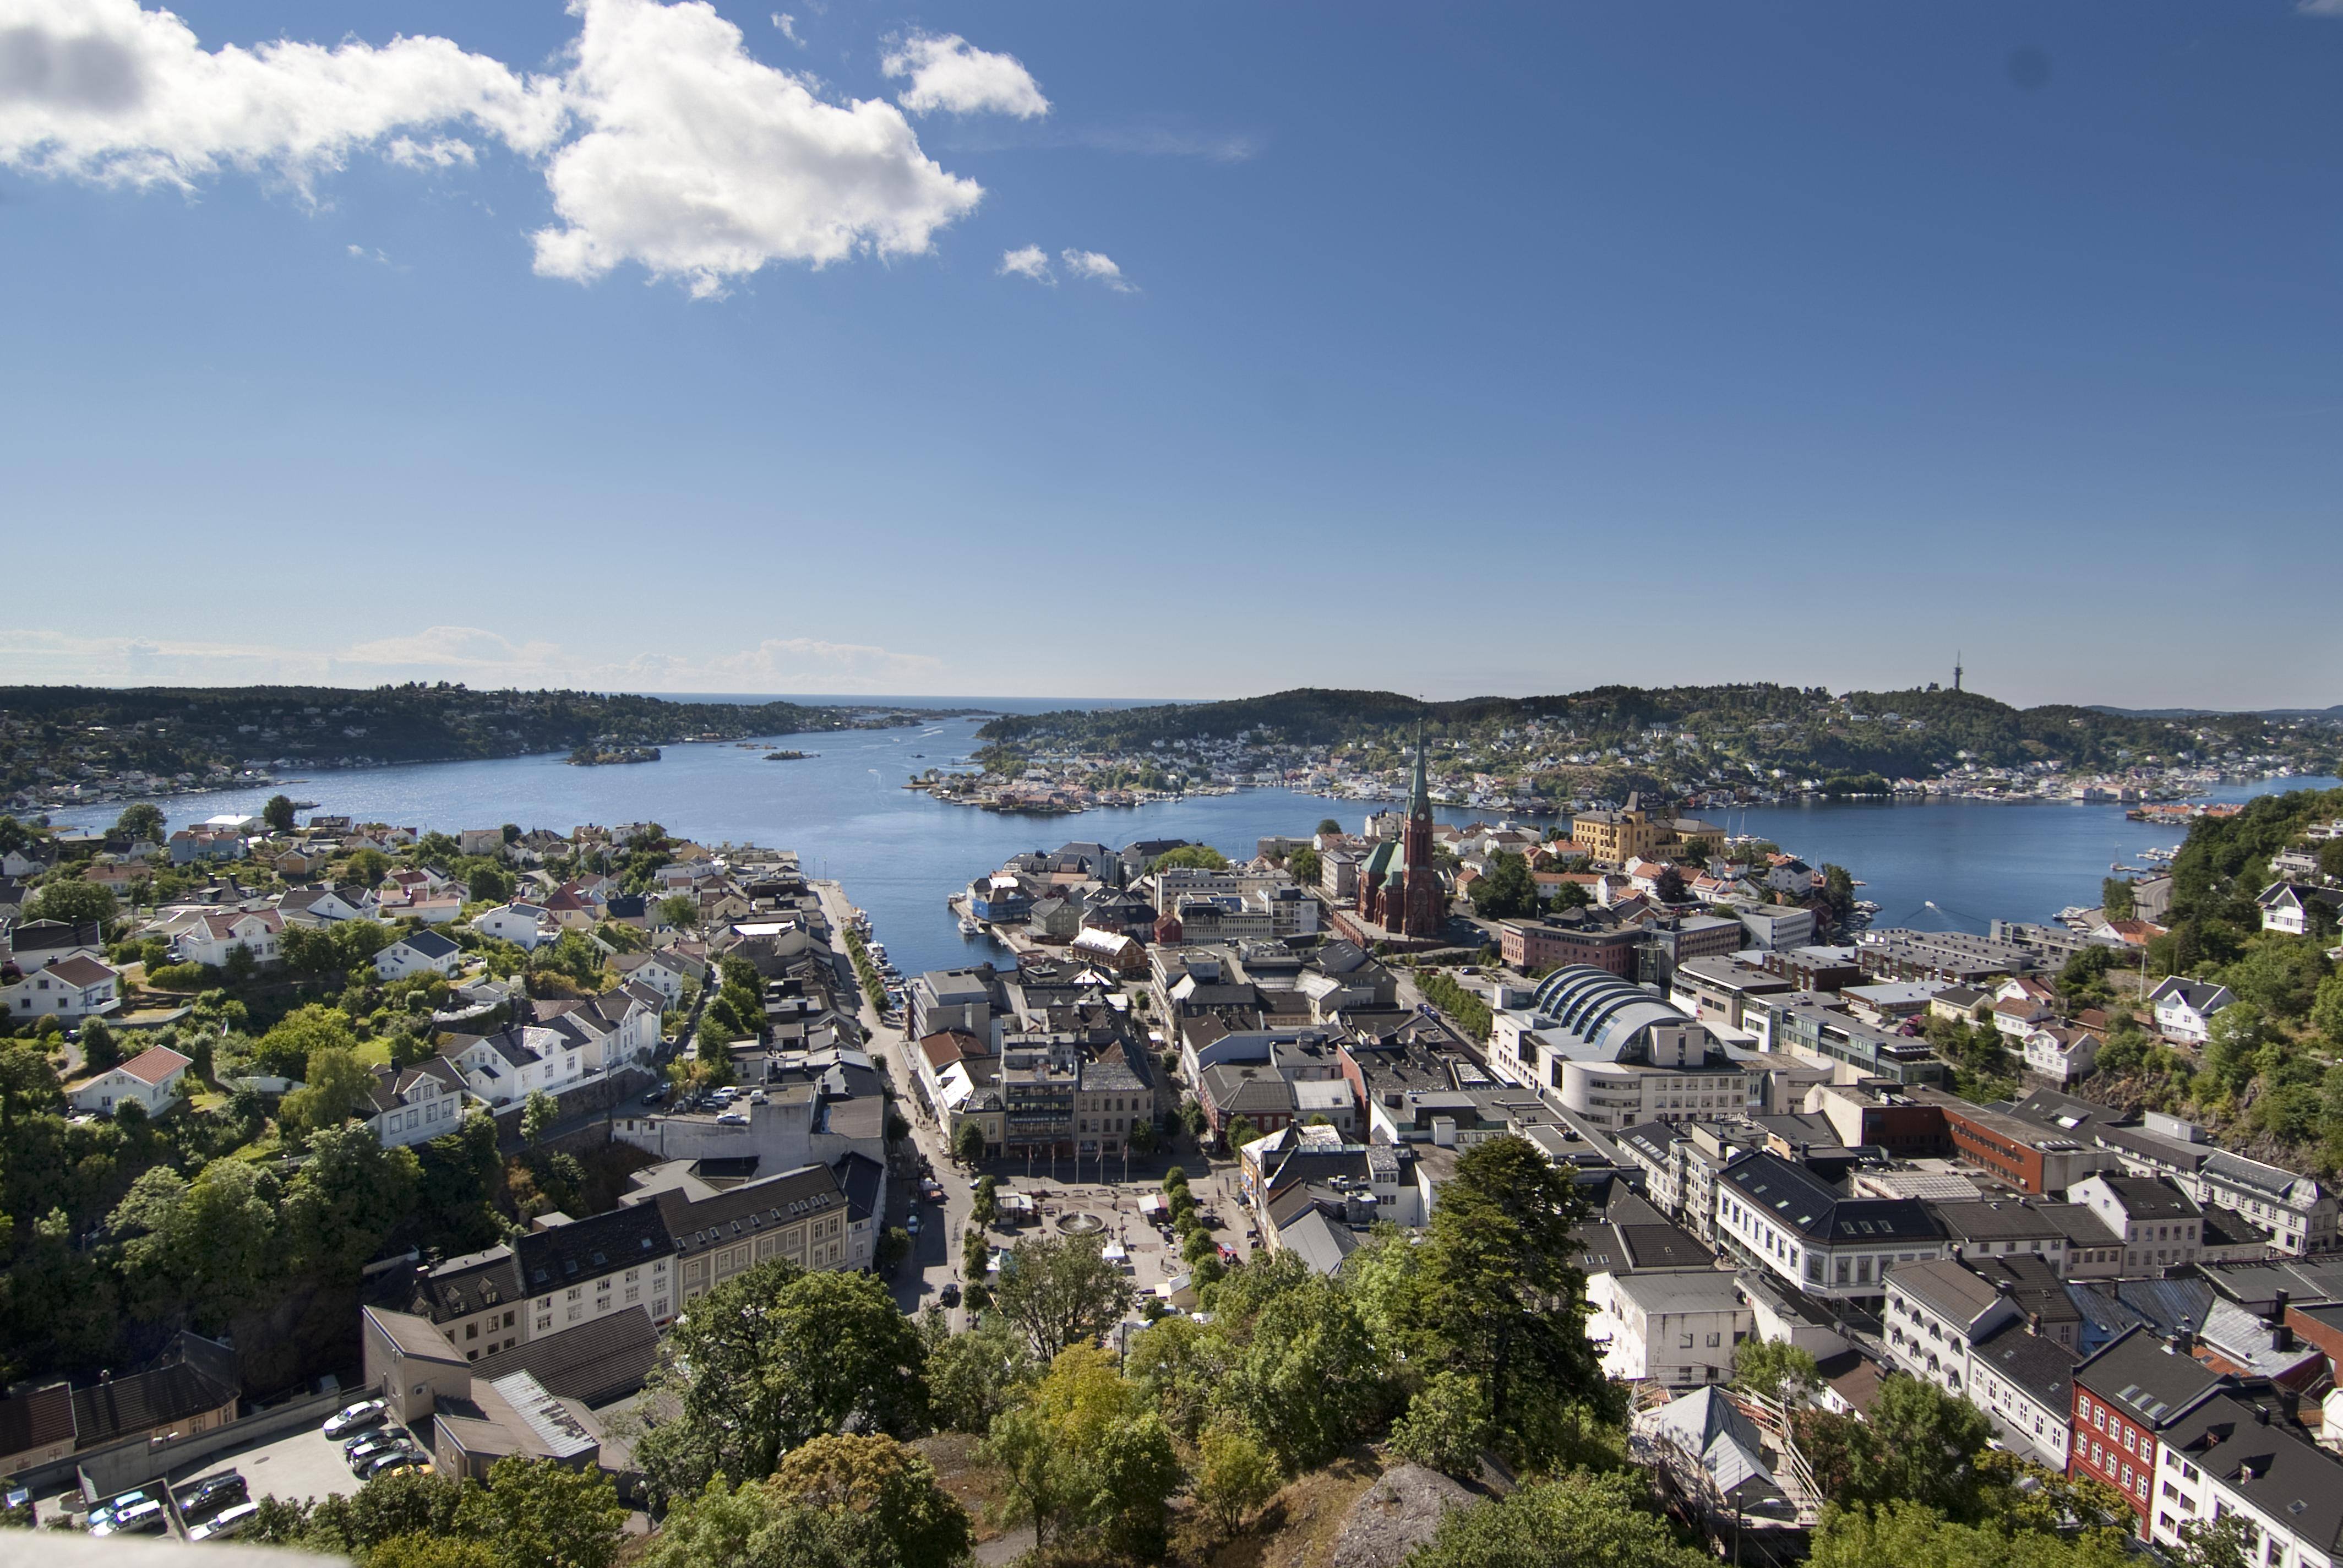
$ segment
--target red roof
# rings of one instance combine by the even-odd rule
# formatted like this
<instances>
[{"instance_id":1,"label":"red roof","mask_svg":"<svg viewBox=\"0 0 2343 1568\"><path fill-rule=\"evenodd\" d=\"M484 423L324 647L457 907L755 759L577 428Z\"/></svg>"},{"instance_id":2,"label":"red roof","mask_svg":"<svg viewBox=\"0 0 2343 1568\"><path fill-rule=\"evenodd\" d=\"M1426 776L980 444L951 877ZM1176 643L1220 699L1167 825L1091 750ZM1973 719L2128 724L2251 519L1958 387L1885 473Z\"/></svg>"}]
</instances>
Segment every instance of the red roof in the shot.
<instances>
[{"instance_id":1,"label":"red roof","mask_svg":"<svg viewBox=\"0 0 2343 1568\"><path fill-rule=\"evenodd\" d=\"M191 1059L171 1049L157 1046L150 1048L136 1057L120 1064L117 1070L147 1083L158 1086L192 1064Z\"/></svg>"}]
</instances>

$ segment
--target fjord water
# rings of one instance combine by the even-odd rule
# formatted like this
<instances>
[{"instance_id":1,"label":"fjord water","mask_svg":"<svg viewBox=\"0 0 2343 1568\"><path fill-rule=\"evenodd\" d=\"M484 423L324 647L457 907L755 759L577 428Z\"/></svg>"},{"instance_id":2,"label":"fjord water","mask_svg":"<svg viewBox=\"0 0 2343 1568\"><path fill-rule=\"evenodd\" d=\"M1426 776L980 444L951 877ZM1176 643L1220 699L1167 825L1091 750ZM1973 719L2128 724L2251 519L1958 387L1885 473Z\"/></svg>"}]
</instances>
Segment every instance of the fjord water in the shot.
<instances>
[{"instance_id":1,"label":"fjord water","mask_svg":"<svg viewBox=\"0 0 2343 1568\"><path fill-rule=\"evenodd\" d=\"M1371 807L1269 789L1057 818L1005 815L940 804L901 785L912 773L967 756L981 718L969 717L906 729L777 737L753 743L669 745L659 763L578 768L557 755L316 773L282 788L326 811L446 832L511 822L565 832L580 824L652 820L706 843L750 841L798 850L810 874L840 879L906 973L1002 955L987 939L961 937L944 899L1014 852L1081 839L1120 846L1144 837L1206 841L1233 858L1249 857L1262 836L1308 833L1329 816L1353 831ZM2116 805L1943 801L1815 803L1706 814L1732 830L1766 837L1812 861L1845 864L1881 908L1880 923L1982 931L1988 917L2046 920L2066 905L2095 903L2111 861L2139 866L2141 849L2178 841L2180 829L2127 821ZM173 827L224 812L257 813L272 788L174 797L158 801ZM2338 784L2334 779L2272 779L2217 791L2221 799ZM55 812L61 825L104 826L121 810L116 803ZM1493 812L1443 808L1441 819L1456 823L1494 819ZM774 746L810 752L806 761L764 761Z\"/></svg>"}]
</instances>

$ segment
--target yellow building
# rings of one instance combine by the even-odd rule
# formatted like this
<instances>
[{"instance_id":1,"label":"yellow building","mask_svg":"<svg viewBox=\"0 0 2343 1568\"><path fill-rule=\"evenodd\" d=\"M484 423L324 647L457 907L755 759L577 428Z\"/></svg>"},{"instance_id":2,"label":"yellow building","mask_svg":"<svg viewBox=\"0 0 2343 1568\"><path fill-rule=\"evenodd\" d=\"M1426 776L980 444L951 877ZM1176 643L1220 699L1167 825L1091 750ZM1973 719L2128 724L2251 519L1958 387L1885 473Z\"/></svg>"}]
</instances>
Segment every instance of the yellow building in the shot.
<instances>
[{"instance_id":1,"label":"yellow building","mask_svg":"<svg viewBox=\"0 0 2343 1568\"><path fill-rule=\"evenodd\" d=\"M1594 861L1621 866L1635 857L1659 859L1676 846L1673 819L1655 820L1639 806L1639 796L1631 793L1622 809L1612 811L1590 811L1574 817L1571 839Z\"/></svg>"}]
</instances>

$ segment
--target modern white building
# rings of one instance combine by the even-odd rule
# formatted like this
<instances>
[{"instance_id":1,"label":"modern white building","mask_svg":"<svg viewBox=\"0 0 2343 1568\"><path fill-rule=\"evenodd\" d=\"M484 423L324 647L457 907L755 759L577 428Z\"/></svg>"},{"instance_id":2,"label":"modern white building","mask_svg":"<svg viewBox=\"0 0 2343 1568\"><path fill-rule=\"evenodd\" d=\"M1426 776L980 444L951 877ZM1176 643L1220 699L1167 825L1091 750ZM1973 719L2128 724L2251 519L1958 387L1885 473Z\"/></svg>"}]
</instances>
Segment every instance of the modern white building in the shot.
<instances>
[{"instance_id":1,"label":"modern white building","mask_svg":"<svg viewBox=\"0 0 2343 1568\"><path fill-rule=\"evenodd\" d=\"M1588 1336L1605 1342L1601 1362L1608 1377L1631 1382L1649 1381L1679 1390L1731 1380L1735 1347L1755 1332L1755 1316L1728 1271L1604 1272L1589 1280Z\"/></svg>"},{"instance_id":2,"label":"modern white building","mask_svg":"<svg viewBox=\"0 0 2343 1568\"><path fill-rule=\"evenodd\" d=\"M1805 1168L1767 1151L1756 1151L1738 1157L1718 1175L1713 1199L1715 1234L1738 1256L1812 1296L1871 1302L1884 1297L1892 1268L1948 1257L1948 1241L1924 1203L1916 1200L1845 1197Z\"/></svg>"},{"instance_id":3,"label":"modern white building","mask_svg":"<svg viewBox=\"0 0 2343 1568\"><path fill-rule=\"evenodd\" d=\"M1502 1012L1492 1042L1490 1063L1499 1073L1604 1130L1764 1111L1768 1076L1759 1064L1734 1056L1708 1025L1627 980L1590 965L1560 968L1539 983L1529 1009Z\"/></svg>"},{"instance_id":4,"label":"modern white building","mask_svg":"<svg viewBox=\"0 0 2343 1568\"><path fill-rule=\"evenodd\" d=\"M2069 1201L2087 1207L2125 1243L2124 1271L2130 1275L2196 1261L2201 1245L2202 1211L2174 1181L2161 1178L2112 1175L2101 1172L2087 1177L2069 1187Z\"/></svg>"}]
</instances>

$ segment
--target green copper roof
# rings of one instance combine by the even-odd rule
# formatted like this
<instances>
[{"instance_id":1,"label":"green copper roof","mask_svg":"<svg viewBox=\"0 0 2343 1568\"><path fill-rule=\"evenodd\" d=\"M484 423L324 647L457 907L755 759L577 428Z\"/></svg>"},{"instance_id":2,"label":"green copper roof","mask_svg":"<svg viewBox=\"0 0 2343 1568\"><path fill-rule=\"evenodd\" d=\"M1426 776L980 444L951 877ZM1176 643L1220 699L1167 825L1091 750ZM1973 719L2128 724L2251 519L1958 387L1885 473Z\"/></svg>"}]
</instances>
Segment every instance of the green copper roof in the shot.
<instances>
[{"instance_id":1,"label":"green copper roof","mask_svg":"<svg viewBox=\"0 0 2343 1568\"><path fill-rule=\"evenodd\" d=\"M1408 812L1410 816L1429 815L1430 809L1426 768L1424 737L1422 724L1419 720L1415 763Z\"/></svg>"}]
</instances>

